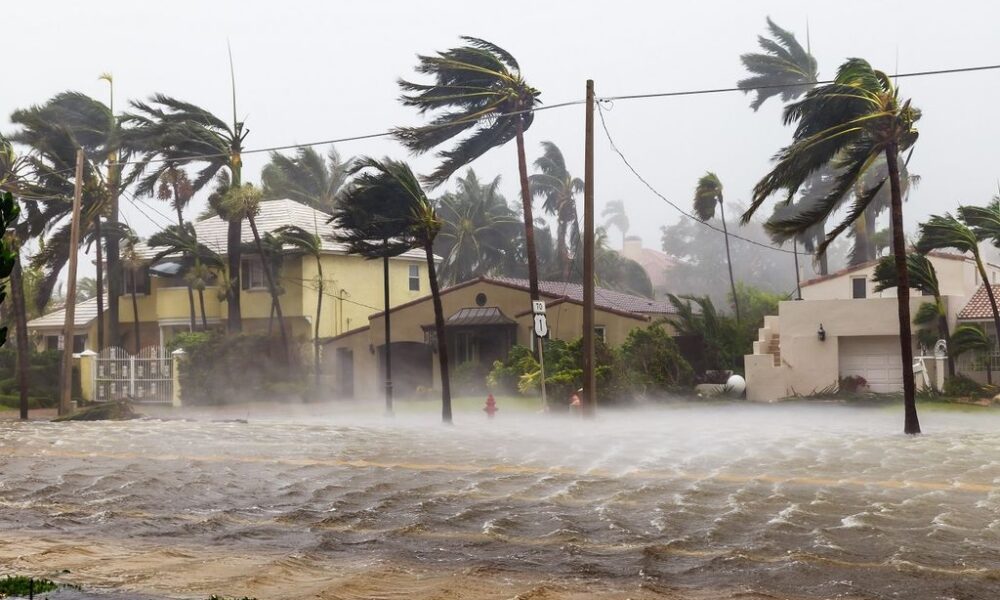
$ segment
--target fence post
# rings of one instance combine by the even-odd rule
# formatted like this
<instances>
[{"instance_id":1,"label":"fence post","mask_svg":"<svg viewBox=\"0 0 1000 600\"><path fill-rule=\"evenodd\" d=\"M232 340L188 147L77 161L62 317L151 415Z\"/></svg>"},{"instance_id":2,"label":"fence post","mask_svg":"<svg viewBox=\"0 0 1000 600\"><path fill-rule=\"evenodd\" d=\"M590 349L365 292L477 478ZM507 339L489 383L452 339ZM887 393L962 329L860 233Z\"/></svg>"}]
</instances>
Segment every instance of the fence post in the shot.
<instances>
[{"instance_id":1,"label":"fence post","mask_svg":"<svg viewBox=\"0 0 1000 600\"><path fill-rule=\"evenodd\" d=\"M171 400L174 407L178 407L182 406L181 397L181 388L179 374L181 362L186 353L183 349L179 348L171 352L172 362L172 369L171 373L172 379L172 396Z\"/></svg>"},{"instance_id":2,"label":"fence post","mask_svg":"<svg viewBox=\"0 0 1000 600\"><path fill-rule=\"evenodd\" d=\"M89 349L86 349L79 354L80 360L80 371L81 393L82 398L88 402L93 402L96 397L96 361L97 353Z\"/></svg>"}]
</instances>

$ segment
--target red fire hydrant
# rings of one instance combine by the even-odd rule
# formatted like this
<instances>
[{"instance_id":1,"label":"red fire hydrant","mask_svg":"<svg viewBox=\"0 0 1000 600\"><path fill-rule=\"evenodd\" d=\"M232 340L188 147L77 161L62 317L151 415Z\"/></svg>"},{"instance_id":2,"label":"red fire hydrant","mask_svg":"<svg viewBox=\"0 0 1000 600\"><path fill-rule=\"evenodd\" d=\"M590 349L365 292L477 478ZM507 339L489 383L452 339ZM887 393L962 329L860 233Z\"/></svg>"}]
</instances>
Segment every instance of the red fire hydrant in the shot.
<instances>
[{"instance_id":1,"label":"red fire hydrant","mask_svg":"<svg viewBox=\"0 0 1000 600\"><path fill-rule=\"evenodd\" d=\"M488 414L488 418L492 419L498 410L495 399L491 392L487 397L485 406L483 410Z\"/></svg>"}]
</instances>

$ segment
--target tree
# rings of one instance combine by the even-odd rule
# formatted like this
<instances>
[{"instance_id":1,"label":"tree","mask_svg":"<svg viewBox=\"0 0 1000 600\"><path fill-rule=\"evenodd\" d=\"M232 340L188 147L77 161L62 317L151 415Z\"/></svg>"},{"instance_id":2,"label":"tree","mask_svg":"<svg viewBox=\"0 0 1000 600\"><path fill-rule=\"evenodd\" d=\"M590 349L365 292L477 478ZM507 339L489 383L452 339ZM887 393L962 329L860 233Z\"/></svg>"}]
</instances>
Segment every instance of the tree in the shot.
<instances>
[{"instance_id":1,"label":"tree","mask_svg":"<svg viewBox=\"0 0 1000 600\"><path fill-rule=\"evenodd\" d=\"M757 95L751 103L751 107L755 112L771 97L780 96L782 101L786 103L797 98L814 87L818 81L817 61L807 49L803 49L793 34L777 25L768 16L767 26L773 40L760 35L757 42L764 52L760 53L747 53L740 56L741 61L751 76L739 81L737 85L745 93L753 93Z\"/></svg>"},{"instance_id":2,"label":"tree","mask_svg":"<svg viewBox=\"0 0 1000 600\"><path fill-rule=\"evenodd\" d=\"M347 180L353 158L343 160L335 148L331 145L325 159L312 147L297 148L295 155L290 157L278 152L271 152L268 163L262 168L261 177L263 199L268 200L287 198L327 213L332 212L337 198Z\"/></svg>"},{"instance_id":3,"label":"tree","mask_svg":"<svg viewBox=\"0 0 1000 600\"><path fill-rule=\"evenodd\" d=\"M992 362L991 351L994 345L981 326L972 324L959 324L952 335L949 346L949 358L954 359L967 352L974 351L985 355L985 364L988 384L992 385Z\"/></svg>"},{"instance_id":4,"label":"tree","mask_svg":"<svg viewBox=\"0 0 1000 600\"><path fill-rule=\"evenodd\" d=\"M189 203L194 194L194 189L185 170L175 166L171 166L164 170L160 177L156 192L157 199L168 202L175 211L177 216L177 224L183 231L185 223L183 211ZM187 289L189 303L190 323L190 331L196 330L194 295L192 285L188 284Z\"/></svg>"},{"instance_id":5,"label":"tree","mask_svg":"<svg viewBox=\"0 0 1000 600\"><path fill-rule=\"evenodd\" d=\"M137 296L137 285L139 274L146 263L137 250L137 245L140 241L138 236L130 228L125 231L122 237L124 243L121 247L122 251L122 263L128 270L131 276L132 285L129 286L133 315L133 332L134 354L138 355L141 349L139 312Z\"/></svg>"},{"instance_id":6,"label":"tree","mask_svg":"<svg viewBox=\"0 0 1000 600\"><path fill-rule=\"evenodd\" d=\"M426 195L409 166L402 162L386 158L381 161L366 157L358 160L352 172L354 178L332 219L338 230L336 238L349 246L349 251L370 258L395 256L413 248L422 247L425 252L435 317L435 328L442 389L442 421L452 423L449 369L444 315L437 278L433 250L434 240L441 228L441 221L437 214L433 203ZM389 317L388 305L384 316Z\"/></svg>"},{"instance_id":7,"label":"tree","mask_svg":"<svg viewBox=\"0 0 1000 600\"><path fill-rule=\"evenodd\" d=\"M913 348L910 328L909 281L906 267L899 160L900 153L911 147L917 139L915 124L921 115L909 100L902 101L889 76L872 68L865 60L851 58L841 66L833 83L815 87L800 100L786 106L783 116L786 124L797 123L792 143L777 154L775 167L755 186L751 205L741 219L746 223L767 198L780 191L785 193L785 203L789 202L810 175L829 163L839 172L833 190L811 209L771 223L772 231L791 237L801 233L829 216L877 159L884 154L888 176L856 197L843 220L831 230L817 250L822 253L828 245L860 217L887 181L890 187L893 246L899 283L898 306L904 394L904 431L909 434L920 433L915 403L915 388L912 368Z\"/></svg>"},{"instance_id":8,"label":"tree","mask_svg":"<svg viewBox=\"0 0 1000 600\"><path fill-rule=\"evenodd\" d=\"M320 326L322 302L325 291L325 283L322 264L322 254L323 248L322 240L317 233L310 232L300 227L292 225L280 228L275 231L279 244L283 246L290 246L295 250L315 260L317 270L316 287L317 295L313 342L314 358L314 367L316 383L319 387L321 374L320 345Z\"/></svg>"},{"instance_id":9,"label":"tree","mask_svg":"<svg viewBox=\"0 0 1000 600\"><path fill-rule=\"evenodd\" d=\"M574 246L579 246L579 228L576 195L583 192L584 184L582 179L572 176L568 170L563 156L560 150L553 142L542 142L543 155L534 162L534 167L540 172L529 176L529 189L532 195L543 199L543 210L556 217L557 229L557 250L560 262L560 280L568 281L571 261L569 247L571 240Z\"/></svg>"},{"instance_id":10,"label":"tree","mask_svg":"<svg viewBox=\"0 0 1000 600\"><path fill-rule=\"evenodd\" d=\"M261 191L248 183L241 186L230 187L223 201L223 205L229 221L246 219L250 226L256 248L261 260L264 274L272 300L272 306L277 316L285 360L289 363L292 359L290 342L279 299L279 292L271 262L267 257L256 222L256 217L260 212Z\"/></svg>"},{"instance_id":11,"label":"tree","mask_svg":"<svg viewBox=\"0 0 1000 600\"><path fill-rule=\"evenodd\" d=\"M435 241L435 252L443 257L440 273L446 283L453 284L501 269L506 259L514 254L519 236L519 220L498 190L500 180L499 176L487 183L482 183L470 167L464 177L458 177L456 191L445 194L438 203L438 213L442 221L442 227Z\"/></svg>"},{"instance_id":12,"label":"tree","mask_svg":"<svg viewBox=\"0 0 1000 600\"><path fill-rule=\"evenodd\" d=\"M403 92L401 100L404 105L417 108L419 113L438 113L427 127L402 127L396 129L397 138L413 153L422 154L470 132L450 149L438 152L441 164L424 180L433 187L440 185L455 172L491 149L516 139L531 300L538 300L538 273L535 250L532 203L525 156L524 135L533 122L533 110L539 103L539 91L525 82L515 57L501 47L481 39L466 36L461 38L465 45L440 52L435 56L418 56L417 72L434 78L433 84L421 84L400 79L398 83Z\"/></svg>"},{"instance_id":13,"label":"tree","mask_svg":"<svg viewBox=\"0 0 1000 600\"><path fill-rule=\"evenodd\" d=\"M153 95L148 102L132 101L133 112L123 115L123 146L142 156L129 179L137 180L136 195L152 195L163 174L177 165L189 162L204 162L191 185L197 192L223 172L228 172L227 187L239 189L242 185L242 160L243 144L248 132L236 116L235 95L234 91L233 108L233 123L229 124L203 108L162 94ZM241 332L240 285L242 229L242 217L222 214L228 222L227 241L228 280L224 286L227 296L227 327L230 332Z\"/></svg>"},{"instance_id":14,"label":"tree","mask_svg":"<svg viewBox=\"0 0 1000 600\"><path fill-rule=\"evenodd\" d=\"M623 240L623 249L628 230L631 226L623 200L612 200L607 204L601 214L605 219L605 228L615 227L621 232Z\"/></svg>"},{"instance_id":15,"label":"tree","mask_svg":"<svg viewBox=\"0 0 1000 600\"><path fill-rule=\"evenodd\" d=\"M942 297L934 266L926 256L912 253L907 255L907 269L910 276L910 287L933 297L935 302L922 304L914 320L914 324L928 324L932 321L937 325L938 333L935 339L950 340L946 306ZM886 289L896 288L898 284L894 258L888 256L882 258L875 267L873 278L875 284L874 291L880 292ZM949 353L948 360L948 376L955 376L955 367L953 358Z\"/></svg>"},{"instance_id":16,"label":"tree","mask_svg":"<svg viewBox=\"0 0 1000 600\"><path fill-rule=\"evenodd\" d=\"M75 302L79 303L87 300L96 297L97 293L97 284L95 279L90 277L84 277L77 280L76 289L76 295Z\"/></svg>"},{"instance_id":17,"label":"tree","mask_svg":"<svg viewBox=\"0 0 1000 600\"><path fill-rule=\"evenodd\" d=\"M979 247L980 235L987 236L989 215L981 212L966 210L963 214L971 218L980 227L979 235L970 227L970 223L959 219L949 214L941 215L933 215L924 223L919 226L919 237L915 246L918 252L925 253L937 249L953 248L964 253L971 253L991 307L996 335L1000 335L1000 312L995 294L988 275Z\"/></svg>"},{"instance_id":18,"label":"tree","mask_svg":"<svg viewBox=\"0 0 1000 600\"><path fill-rule=\"evenodd\" d=\"M0 304L6 299L7 284L17 262L18 247L14 239L9 239L3 234L0 238ZM12 228L19 218L20 208L10 191L0 192L0 233L6 232L8 228ZM8 326L0 326L0 347L6 343L8 335Z\"/></svg>"},{"instance_id":19,"label":"tree","mask_svg":"<svg viewBox=\"0 0 1000 600\"><path fill-rule=\"evenodd\" d=\"M724 212L723 186L715 173L707 172L699 180L695 191L694 202L694 213L701 221L706 222L714 218L717 206L719 210L719 217L722 224L724 236L727 262L731 290L737 322L740 322L740 309L738 301L730 251L729 238Z\"/></svg>"},{"instance_id":20,"label":"tree","mask_svg":"<svg viewBox=\"0 0 1000 600\"><path fill-rule=\"evenodd\" d=\"M648 298L653 298L653 291L652 284L644 268L634 260L627 258L617 251L610 248L608 242L608 236L605 228L597 228L595 235L595 276L598 285L623 292ZM582 264L577 264L577 273L582 273ZM582 275L577 278L568 278L567 281L577 279L582 282ZM582 256L577 260L582 263Z\"/></svg>"},{"instance_id":21,"label":"tree","mask_svg":"<svg viewBox=\"0 0 1000 600\"><path fill-rule=\"evenodd\" d=\"M203 329L207 329L207 318L205 312L204 291L213 279L213 270L222 271L226 262L216 253L205 245L198 242L195 228L189 221L182 224L171 225L151 236L146 243L151 247L160 249L149 261L154 263L168 256L180 258L182 264L188 271L185 280L189 287L198 293ZM193 329L196 316L194 306L190 305L190 319Z\"/></svg>"}]
</instances>

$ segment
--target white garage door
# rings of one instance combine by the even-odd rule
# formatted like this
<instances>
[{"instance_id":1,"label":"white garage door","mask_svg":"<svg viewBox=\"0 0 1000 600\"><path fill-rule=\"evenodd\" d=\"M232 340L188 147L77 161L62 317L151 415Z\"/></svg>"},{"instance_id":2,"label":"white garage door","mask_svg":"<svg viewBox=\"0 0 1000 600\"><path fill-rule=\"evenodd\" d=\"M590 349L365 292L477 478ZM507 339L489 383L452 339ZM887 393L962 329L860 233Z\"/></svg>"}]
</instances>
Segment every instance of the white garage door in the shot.
<instances>
[{"instance_id":1,"label":"white garage door","mask_svg":"<svg viewBox=\"0 0 1000 600\"><path fill-rule=\"evenodd\" d=\"M894 336L856 336L856 337L839 337L839 368L841 377L860 376L864 378L874 393L898 392L902 390L902 372L901 357L898 338Z\"/></svg>"}]
</instances>

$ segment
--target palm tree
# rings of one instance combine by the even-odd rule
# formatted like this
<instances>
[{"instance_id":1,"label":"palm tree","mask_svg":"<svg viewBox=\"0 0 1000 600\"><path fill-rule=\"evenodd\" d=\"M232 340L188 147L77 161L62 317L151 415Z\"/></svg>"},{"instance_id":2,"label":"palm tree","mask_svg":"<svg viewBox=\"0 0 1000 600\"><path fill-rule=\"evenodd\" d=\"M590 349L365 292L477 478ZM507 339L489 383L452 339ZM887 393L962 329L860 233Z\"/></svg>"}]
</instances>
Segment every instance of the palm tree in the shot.
<instances>
[{"instance_id":1,"label":"palm tree","mask_svg":"<svg viewBox=\"0 0 1000 600\"><path fill-rule=\"evenodd\" d=\"M914 324L925 324L936 323L938 330L937 339L949 340L949 328L946 307L941 294L935 268L929 259L924 254L907 254L907 266L911 288L918 290L925 294L933 296L935 302L922 304L914 320ZM873 279L875 284L874 291L880 292L886 289L896 288L898 284L894 258L889 256L881 258L874 269ZM948 376L955 376L955 367L953 359L949 354L948 361Z\"/></svg>"},{"instance_id":2,"label":"palm tree","mask_svg":"<svg viewBox=\"0 0 1000 600\"><path fill-rule=\"evenodd\" d=\"M97 283L95 278L88 277L84 277L77 280L76 289L76 295L75 302L79 303L97 296Z\"/></svg>"},{"instance_id":3,"label":"palm tree","mask_svg":"<svg viewBox=\"0 0 1000 600\"><path fill-rule=\"evenodd\" d=\"M919 433L920 429L915 404L915 388L912 370L912 338L910 329L909 280L906 267L899 160L900 153L911 147L917 139L915 124L921 113L908 100L902 102L897 89L885 73L875 70L864 59L850 59L841 66L833 83L815 87L800 100L786 106L783 118L787 124L797 123L792 143L781 150L776 157L777 165L755 186L751 205L741 218L745 224L767 198L782 190L788 203L813 172L830 163L838 172L836 183L830 193L812 208L785 219L771 222L771 231L790 237L800 234L829 216L879 157L885 155L888 176L856 197L844 219L830 231L817 251L823 253L827 246L861 216L887 180L890 186L893 247L898 275L898 306L905 409L904 431L909 434Z\"/></svg>"},{"instance_id":4,"label":"palm tree","mask_svg":"<svg viewBox=\"0 0 1000 600\"><path fill-rule=\"evenodd\" d=\"M256 217L260 211L261 191L248 183L241 186L231 186L222 202L230 221L246 219L250 226L256 248L261 260L264 274L272 300L272 305L277 317L286 362L291 361L292 356L286 324L285 324L279 298L279 292L271 262L267 257L256 222Z\"/></svg>"},{"instance_id":5,"label":"palm tree","mask_svg":"<svg viewBox=\"0 0 1000 600\"><path fill-rule=\"evenodd\" d=\"M609 247L607 230L600 227L595 230L595 278L598 284L607 288L653 299L653 291L652 284L646 271L639 263L631 259L627 258L617 251ZM578 272L582 273L582 265Z\"/></svg>"},{"instance_id":6,"label":"palm tree","mask_svg":"<svg viewBox=\"0 0 1000 600\"><path fill-rule=\"evenodd\" d=\"M519 220L498 190L500 182L499 176L487 183L481 183L474 171L470 168L463 177L458 178L456 191L445 194L438 202L438 213L442 221L442 228L435 240L435 252L443 258L440 274L446 283L454 284L500 269L507 258L515 252L514 245L519 233Z\"/></svg>"},{"instance_id":7,"label":"palm tree","mask_svg":"<svg viewBox=\"0 0 1000 600\"><path fill-rule=\"evenodd\" d=\"M621 232L623 239L623 249L628 230L631 226L623 200L614 200L607 203L601 215L605 218L605 224L606 228L615 227Z\"/></svg>"},{"instance_id":8,"label":"palm tree","mask_svg":"<svg viewBox=\"0 0 1000 600\"><path fill-rule=\"evenodd\" d=\"M139 274L146 263L137 251L137 245L140 241L137 235L129 228L124 232L122 250L122 263L128 269L132 279L130 290L131 301L133 313L133 326L134 352L137 356L140 352L140 330L139 311L137 297L137 285Z\"/></svg>"},{"instance_id":9,"label":"palm tree","mask_svg":"<svg viewBox=\"0 0 1000 600\"><path fill-rule=\"evenodd\" d=\"M156 191L156 195L158 199L168 202L175 211L177 216L177 225L184 230L184 222L183 211L190 202L194 194L194 190L186 171L176 166L170 166L161 174ZM194 332L196 328L195 321L195 308L193 287L189 284L187 288L190 318L190 330Z\"/></svg>"},{"instance_id":10,"label":"palm tree","mask_svg":"<svg viewBox=\"0 0 1000 600\"><path fill-rule=\"evenodd\" d=\"M330 213L333 209L338 195L346 182L352 159L343 160L335 148L331 146L325 159L312 147L297 148L296 154L290 157L273 151L261 174L263 198L267 200L287 198L312 207L323 212Z\"/></svg>"},{"instance_id":11,"label":"palm tree","mask_svg":"<svg viewBox=\"0 0 1000 600\"><path fill-rule=\"evenodd\" d=\"M211 249L198 242L195 228L189 221L176 225L171 225L160 231L153 234L147 241L148 246L160 249L150 260L151 264L170 256L179 257L189 273L185 276L188 287L198 292L203 329L207 329L207 322L203 292L212 280L212 270L222 270L226 262ZM194 306L190 305L190 319L193 331L196 317Z\"/></svg>"},{"instance_id":12,"label":"palm tree","mask_svg":"<svg viewBox=\"0 0 1000 600\"><path fill-rule=\"evenodd\" d=\"M201 189L223 172L228 172L227 186L238 190L242 184L242 160L243 144L248 132L236 117L235 96L234 92L232 125L203 108L162 94L153 95L148 102L131 101L134 112L123 114L123 146L142 156L129 179L137 180L136 195L153 195L157 185L164 173L183 163L192 162L204 163L191 185L194 192ZM228 283L224 286L227 296L227 328L231 333L242 330L240 291L242 220L235 215L222 215L228 222L227 241Z\"/></svg>"},{"instance_id":13,"label":"palm tree","mask_svg":"<svg viewBox=\"0 0 1000 600\"><path fill-rule=\"evenodd\" d=\"M561 269L561 280L565 282L569 278L570 255L567 237L571 236L575 241L579 239L579 231L576 195L583 192L584 182L580 178L572 176L568 170L563 156L560 150L553 142L542 142L543 155L534 162L534 167L540 172L529 176L529 189L533 197L540 197L544 199L543 210L556 217L557 227L557 246Z\"/></svg>"},{"instance_id":14,"label":"palm tree","mask_svg":"<svg viewBox=\"0 0 1000 600\"><path fill-rule=\"evenodd\" d=\"M768 16L767 25L773 40L759 35L758 42L764 53L747 53L740 56L741 61L751 76L739 81L737 86L746 93L756 93L755 97L750 106L755 112L771 97L780 95L783 102L794 100L814 87L818 81L817 61L806 48L804 50L792 33L779 27Z\"/></svg>"},{"instance_id":15,"label":"palm tree","mask_svg":"<svg viewBox=\"0 0 1000 600\"><path fill-rule=\"evenodd\" d=\"M526 82L513 55L493 43L477 38L461 37L465 45L440 52L433 56L418 56L417 72L434 78L431 84L422 84L399 79L398 84L404 92L400 99L404 105L417 108L419 113L438 113L427 127L403 127L395 129L398 139L413 153L422 154L470 132L450 149L440 151L441 165L424 180L434 188L443 183L455 172L491 149L516 139L531 300L539 299L538 276L533 227L534 221L525 154L524 133L533 123L533 110L539 103L539 91Z\"/></svg>"},{"instance_id":16,"label":"palm tree","mask_svg":"<svg viewBox=\"0 0 1000 600\"><path fill-rule=\"evenodd\" d=\"M992 385L992 359L991 352L994 345L981 326L972 324L960 324L956 328L951 338L949 346L949 357L954 359L967 352L972 351L985 355L985 365L988 385Z\"/></svg>"},{"instance_id":17,"label":"palm tree","mask_svg":"<svg viewBox=\"0 0 1000 600\"><path fill-rule=\"evenodd\" d=\"M705 223L715 217L716 206L719 211L719 217L722 223L724 235L728 269L734 308L737 322L740 322L740 308L736 289L730 250L728 232L724 212L723 186L715 173L707 172L698 181L693 202L695 216Z\"/></svg>"},{"instance_id":18,"label":"palm tree","mask_svg":"<svg viewBox=\"0 0 1000 600\"><path fill-rule=\"evenodd\" d=\"M320 344L320 326L322 302L325 291L325 283L322 265L322 240L318 234L310 232L300 227L292 225L282 227L274 231L278 241L282 246L290 246L295 250L315 260L317 270L316 287L317 292L316 313L314 328L313 348L314 352L314 368L317 387L319 386L321 377Z\"/></svg>"},{"instance_id":19,"label":"palm tree","mask_svg":"<svg viewBox=\"0 0 1000 600\"><path fill-rule=\"evenodd\" d=\"M925 253L937 249L953 248L963 253L971 253L991 307L996 335L1000 335L1000 312L995 293L989 279L979 247L979 242L987 236L989 217L988 211L968 211L969 206L961 215L972 217L972 222L961 220L947 213L943 216L933 215L924 223L919 226L919 238L915 246L918 252ZM970 227L971 223L977 223L979 233Z\"/></svg>"},{"instance_id":20,"label":"palm tree","mask_svg":"<svg viewBox=\"0 0 1000 600\"><path fill-rule=\"evenodd\" d=\"M386 158L381 161L366 157L358 160L351 172L355 177L349 190L343 197L333 218L338 230L336 238L349 246L349 252L372 258L394 256L413 248L422 247L425 252L435 317L435 328L442 389L442 418L445 423L452 423L452 416L448 357L444 320L433 250L434 240L441 228L441 221L408 164ZM387 305L385 315L388 324L389 311Z\"/></svg>"}]
</instances>

